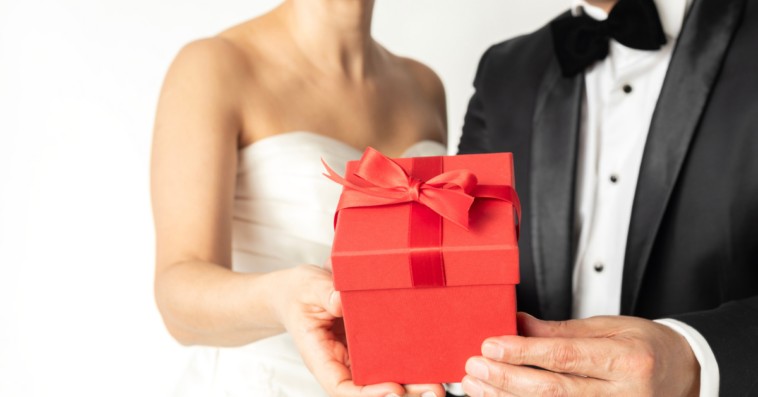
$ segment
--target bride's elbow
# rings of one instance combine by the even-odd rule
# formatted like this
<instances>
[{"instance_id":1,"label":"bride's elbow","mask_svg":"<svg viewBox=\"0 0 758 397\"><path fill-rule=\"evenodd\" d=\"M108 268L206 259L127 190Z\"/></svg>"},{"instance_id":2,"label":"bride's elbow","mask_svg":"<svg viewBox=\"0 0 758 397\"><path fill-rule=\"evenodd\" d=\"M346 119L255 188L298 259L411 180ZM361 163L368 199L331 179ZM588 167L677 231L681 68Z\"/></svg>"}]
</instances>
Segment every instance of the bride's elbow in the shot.
<instances>
[{"instance_id":1,"label":"bride's elbow","mask_svg":"<svg viewBox=\"0 0 758 397\"><path fill-rule=\"evenodd\" d=\"M176 302L172 305L171 293L170 289L165 284L161 282L160 277L156 277L154 294L155 302L163 323L170 336L183 346L191 346L199 344L199 335L176 324L172 319L182 315L178 313L176 309L172 309Z\"/></svg>"},{"instance_id":2,"label":"bride's elbow","mask_svg":"<svg viewBox=\"0 0 758 397\"><path fill-rule=\"evenodd\" d=\"M199 335L183 329L171 323L164 318L163 321L165 327L171 337L181 345L187 347L202 344Z\"/></svg>"}]
</instances>

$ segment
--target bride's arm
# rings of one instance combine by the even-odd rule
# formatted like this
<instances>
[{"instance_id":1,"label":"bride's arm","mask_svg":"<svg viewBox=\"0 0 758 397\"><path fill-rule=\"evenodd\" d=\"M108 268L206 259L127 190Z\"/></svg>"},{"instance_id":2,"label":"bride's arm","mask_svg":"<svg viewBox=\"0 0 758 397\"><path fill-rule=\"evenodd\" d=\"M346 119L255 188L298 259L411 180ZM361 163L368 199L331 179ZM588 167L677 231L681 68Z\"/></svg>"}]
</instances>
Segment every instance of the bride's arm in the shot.
<instances>
[{"instance_id":1,"label":"bride's arm","mask_svg":"<svg viewBox=\"0 0 758 397\"><path fill-rule=\"evenodd\" d=\"M154 134L151 170L151 190L156 232L156 257L155 294L158 307L168 330L180 343L225 346L243 345L285 331L272 310L270 299L279 274L240 274L231 271L231 221L236 169L238 136L241 126L238 111L238 83L244 75L243 63L231 46L219 38L192 43L181 51L168 72L159 100Z\"/></svg>"},{"instance_id":2,"label":"bride's arm","mask_svg":"<svg viewBox=\"0 0 758 397\"><path fill-rule=\"evenodd\" d=\"M156 256L155 293L157 305L168 330L177 341L186 345L238 346L289 331L306 365L329 394L338 397L402 395L407 391L395 382L356 387L351 380L347 350L331 330L337 318L342 316L339 294L334 292L331 273L317 266L309 265L263 274L242 274L231 271L231 229L239 136L241 128L239 109L240 90L245 89L246 63L232 46L219 38L194 43L182 50L168 72L160 97L154 134L151 170L151 192L156 231ZM409 395L417 396L432 389L439 396L445 395L440 385L413 385L407 387Z\"/></svg>"},{"instance_id":3,"label":"bride's arm","mask_svg":"<svg viewBox=\"0 0 758 397\"><path fill-rule=\"evenodd\" d=\"M155 290L156 302L168 330L179 343L219 346L240 346L284 332L287 323L303 303L317 307L316 311L332 310L335 315L339 314L338 302L330 302L332 281L329 273L315 266L301 266L293 269L263 274L244 274L231 271L231 228L239 133L241 127L238 107L240 87L245 80L245 62L235 48L221 39L210 39L194 43L182 50L168 72L160 97L155 126L151 170L151 191L156 231L156 257Z\"/></svg>"}]
</instances>

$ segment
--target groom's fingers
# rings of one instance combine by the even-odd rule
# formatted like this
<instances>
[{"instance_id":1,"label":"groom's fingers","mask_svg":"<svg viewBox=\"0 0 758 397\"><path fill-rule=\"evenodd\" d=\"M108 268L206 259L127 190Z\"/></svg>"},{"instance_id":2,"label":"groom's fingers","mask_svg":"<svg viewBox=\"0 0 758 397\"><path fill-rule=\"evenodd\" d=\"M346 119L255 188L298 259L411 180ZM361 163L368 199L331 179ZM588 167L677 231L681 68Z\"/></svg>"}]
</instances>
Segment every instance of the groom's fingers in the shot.
<instances>
[{"instance_id":1,"label":"groom's fingers","mask_svg":"<svg viewBox=\"0 0 758 397\"><path fill-rule=\"evenodd\" d=\"M521 365L534 366L555 372L576 374L594 377L600 379L613 380L616 375L613 370L626 363L628 359L638 356L637 352L632 350L632 345L626 345L619 341L605 338L583 338L579 339L563 338L529 338L517 336L504 336L487 339L482 347L482 352L485 357L497 361L514 365Z\"/></svg>"},{"instance_id":2,"label":"groom's fingers","mask_svg":"<svg viewBox=\"0 0 758 397\"><path fill-rule=\"evenodd\" d=\"M481 386L484 392L478 396L498 395L493 391L502 390L520 396L563 395L567 395L567 390L558 375L551 372L493 361L482 357L473 357L466 362L466 369L467 375L482 381ZM471 385L464 381L463 386L468 395L477 395L476 390L472 390Z\"/></svg>"},{"instance_id":3,"label":"groom's fingers","mask_svg":"<svg viewBox=\"0 0 758 397\"><path fill-rule=\"evenodd\" d=\"M543 396L582 396L613 395L610 382L602 380L563 374L559 374L543 370L497 362L481 357L473 357L467 362L466 369L468 376L464 379L463 388L470 396L502 396L504 391L520 397ZM475 390L477 385L466 381L466 379L479 381L480 392Z\"/></svg>"},{"instance_id":4,"label":"groom's fingers","mask_svg":"<svg viewBox=\"0 0 758 397\"><path fill-rule=\"evenodd\" d=\"M428 393L433 393L435 397L444 397L446 394L444 387L440 384L408 384L404 385L406 397L433 397Z\"/></svg>"}]
</instances>

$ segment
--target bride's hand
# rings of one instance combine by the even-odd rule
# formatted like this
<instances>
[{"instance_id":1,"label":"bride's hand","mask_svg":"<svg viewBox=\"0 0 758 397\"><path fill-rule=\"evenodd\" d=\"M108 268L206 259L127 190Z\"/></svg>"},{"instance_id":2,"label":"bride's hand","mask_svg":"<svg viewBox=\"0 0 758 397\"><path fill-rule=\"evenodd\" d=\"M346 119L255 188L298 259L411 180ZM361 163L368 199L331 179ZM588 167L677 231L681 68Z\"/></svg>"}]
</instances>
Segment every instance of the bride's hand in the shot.
<instances>
[{"instance_id":1,"label":"bride's hand","mask_svg":"<svg viewBox=\"0 0 758 397\"><path fill-rule=\"evenodd\" d=\"M350 363L342 326L342 308L339 292L334 291L330 264L328 260L324 269L311 265L304 265L286 271L286 276L279 285L278 292L271 297L271 305L278 318L292 336L296 346L308 368L328 394L333 397L368 396L372 397L399 396L416 396L431 397L430 392L439 397L446 395L442 385L401 385L389 382L375 385L358 386L353 383L350 368Z\"/></svg>"}]
</instances>

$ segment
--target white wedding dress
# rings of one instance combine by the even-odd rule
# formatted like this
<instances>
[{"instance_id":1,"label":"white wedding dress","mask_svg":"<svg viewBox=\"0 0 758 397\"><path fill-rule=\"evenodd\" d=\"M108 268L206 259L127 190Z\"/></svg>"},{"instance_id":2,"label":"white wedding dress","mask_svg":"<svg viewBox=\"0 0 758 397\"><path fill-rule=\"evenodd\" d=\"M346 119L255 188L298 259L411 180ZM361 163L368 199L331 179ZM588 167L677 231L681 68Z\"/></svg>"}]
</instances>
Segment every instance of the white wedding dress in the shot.
<instances>
[{"instance_id":1,"label":"white wedding dress","mask_svg":"<svg viewBox=\"0 0 758 397\"><path fill-rule=\"evenodd\" d=\"M255 273L269 272L305 264L322 265L329 256L333 237L333 218L342 187L323 176L324 169L321 158L340 175L344 175L346 162L360 159L362 152L342 142L317 134L305 132L291 132L266 138L240 150L239 154L233 217L233 269L238 272ZM294 397L327 396L305 366L289 334L281 334L238 348L193 347L196 351L180 383L176 396L187 397L247 396L252 397ZM446 155L446 149L441 143L430 141L421 141L409 148L402 156L413 157Z\"/></svg>"}]
</instances>

